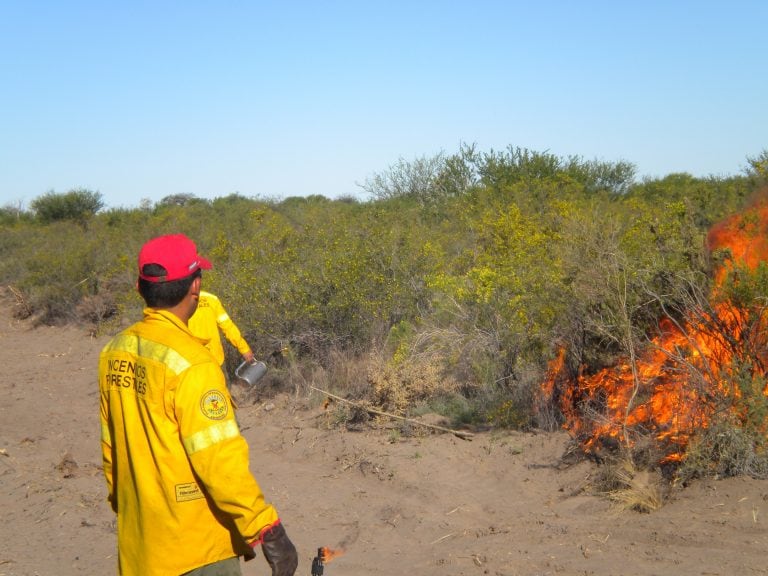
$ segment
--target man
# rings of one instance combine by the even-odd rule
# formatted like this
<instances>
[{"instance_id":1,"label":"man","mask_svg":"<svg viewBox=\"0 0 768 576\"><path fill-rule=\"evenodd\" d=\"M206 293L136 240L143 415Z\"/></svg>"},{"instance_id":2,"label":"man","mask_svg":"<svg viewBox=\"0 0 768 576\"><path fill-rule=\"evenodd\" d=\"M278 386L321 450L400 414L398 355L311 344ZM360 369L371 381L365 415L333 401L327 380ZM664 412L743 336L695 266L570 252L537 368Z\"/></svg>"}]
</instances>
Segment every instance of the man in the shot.
<instances>
[{"instance_id":1,"label":"man","mask_svg":"<svg viewBox=\"0 0 768 576\"><path fill-rule=\"evenodd\" d=\"M220 335L222 331L227 339L238 351L246 362L254 362L254 355L248 343L244 340L238 327L231 319L220 300L216 295L206 291L200 291L198 307L188 323L189 328L192 333L203 340L208 341L206 345L218 362L223 366L225 357Z\"/></svg>"},{"instance_id":2,"label":"man","mask_svg":"<svg viewBox=\"0 0 768 576\"><path fill-rule=\"evenodd\" d=\"M240 576L239 556L252 558L259 543L274 576L293 576L298 562L296 549L289 539L274 507L267 503L248 466L248 447L235 422L231 400L220 366L203 344L188 331L187 323L197 307L203 269L210 269L211 263L197 254L196 245L184 235L169 235L152 239L143 246L138 257L139 274L138 289L146 303L143 319L114 337L102 350L99 365L103 468L108 488L108 499L117 516L119 573L124 576Z\"/></svg>"}]
</instances>

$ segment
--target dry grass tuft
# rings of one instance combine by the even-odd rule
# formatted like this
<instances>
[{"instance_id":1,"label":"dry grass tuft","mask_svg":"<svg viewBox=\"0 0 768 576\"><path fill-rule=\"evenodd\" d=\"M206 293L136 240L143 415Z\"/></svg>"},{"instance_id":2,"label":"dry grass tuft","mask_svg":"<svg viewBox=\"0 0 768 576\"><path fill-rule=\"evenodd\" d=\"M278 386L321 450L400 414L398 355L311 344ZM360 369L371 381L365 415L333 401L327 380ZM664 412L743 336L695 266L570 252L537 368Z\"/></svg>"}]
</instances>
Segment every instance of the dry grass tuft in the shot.
<instances>
[{"instance_id":1,"label":"dry grass tuft","mask_svg":"<svg viewBox=\"0 0 768 576\"><path fill-rule=\"evenodd\" d=\"M647 470L637 470L630 460L625 460L621 465L614 468L613 484L617 487L607 492L608 498L617 504L622 510L633 510L638 512L647 513L657 510L663 506L663 499L660 485L655 475Z\"/></svg>"}]
</instances>

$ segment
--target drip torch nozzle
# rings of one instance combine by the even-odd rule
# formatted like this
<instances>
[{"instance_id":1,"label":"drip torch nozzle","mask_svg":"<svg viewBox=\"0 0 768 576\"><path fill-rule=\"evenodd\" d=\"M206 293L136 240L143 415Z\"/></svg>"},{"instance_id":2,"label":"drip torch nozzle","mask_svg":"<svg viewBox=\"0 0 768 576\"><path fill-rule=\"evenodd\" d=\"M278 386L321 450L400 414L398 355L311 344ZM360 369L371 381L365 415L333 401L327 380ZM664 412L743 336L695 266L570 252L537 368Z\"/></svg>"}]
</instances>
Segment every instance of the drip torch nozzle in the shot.
<instances>
[{"instance_id":1,"label":"drip torch nozzle","mask_svg":"<svg viewBox=\"0 0 768 576\"><path fill-rule=\"evenodd\" d=\"M324 552L323 548L318 548L317 556L313 560L312 565L312 569L311 576L323 576L324 570Z\"/></svg>"}]
</instances>

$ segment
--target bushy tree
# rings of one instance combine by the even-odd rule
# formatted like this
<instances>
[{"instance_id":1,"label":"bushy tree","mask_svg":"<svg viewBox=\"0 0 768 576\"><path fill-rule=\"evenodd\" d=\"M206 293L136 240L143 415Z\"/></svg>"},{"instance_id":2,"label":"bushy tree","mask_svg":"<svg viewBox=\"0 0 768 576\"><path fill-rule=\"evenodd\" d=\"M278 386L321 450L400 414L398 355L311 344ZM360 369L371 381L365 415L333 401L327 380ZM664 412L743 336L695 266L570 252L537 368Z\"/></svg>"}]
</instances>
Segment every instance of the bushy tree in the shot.
<instances>
[{"instance_id":1,"label":"bushy tree","mask_svg":"<svg viewBox=\"0 0 768 576\"><path fill-rule=\"evenodd\" d=\"M747 176L756 181L757 185L765 185L768 181L768 149L765 149L758 155L754 157L747 157L748 165L746 172Z\"/></svg>"},{"instance_id":2,"label":"bushy tree","mask_svg":"<svg viewBox=\"0 0 768 576\"><path fill-rule=\"evenodd\" d=\"M423 156L410 161L400 158L384 172L377 173L367 179L362 188L374 198L380 200L399 198L409 198L417 200L422 200L430 196L436 179L444 167L445 161L444 153L441 153L431 157Z\"/></svg>"},{"instance_id":3,"label":"bushy tree","mask_svg":"<svg viewBox=\"0 0 768 576\"><path fill-rule=\"evenodd\" d=\"M44 223L49 223L64 220L72 220L84 227L90 218L104 207L101 193L81 188L77 188L64 193L49 192L33 200L30 206L39 220Z\"/></svg>"},{"instance_id":4,"label":"bushy tree","mask_svg":"<svg viewBox=\"0 0 768 576\"><path fill-rule=\"evenodd\" d=\"M20 222L29 220L33 217L31 213L24 209L23 202L19 201L15 203L8 203L0 208L0 225L13 225Z\"/></svg>"},{"instance_id":5,"label":"bushy tree","mask_svg":"<svg viewBox=\"0 0 768 576\"><path fill-rule=\"evenodd\" d=\"M190 193L178 193L163 197L156 205L156 208L160 208L172 206L184 206L205 201Z\"/></svg>"},{"instance_id":6,"label":"bushy tree","mask_svg":"<svg viewBox=\"0 0 768 576\"><path fill-rule=\"evenodd\" d=\"M698 178L686 173L673 173L658 179L648 179L631 187L628 196L644 203L664 205L668 203L679 202L685 204L696 226L704 230L741 208L755 188L748 178L740 177L732 177L722 178L718 177Z\"/></svg>"},{"instance_id":7,"label":"bushy tree","mask_svg":"<svg viewBox=\"0 0 768 576\"><path fill-rule=\"evenodd\" d=\"M504 151L491 151L484 154L477 160L481 183L493 189L502 189L520 182L551 181L555 180L564 183L571 181L580 184L587 193L602 192L610 192L614 194L621 194L627 191L634 180L635 166L625 161L614 162L586 161L578 156L560 157L551 153L533 151L523 148L510 146Z\"/></svg>"}]
</instances>

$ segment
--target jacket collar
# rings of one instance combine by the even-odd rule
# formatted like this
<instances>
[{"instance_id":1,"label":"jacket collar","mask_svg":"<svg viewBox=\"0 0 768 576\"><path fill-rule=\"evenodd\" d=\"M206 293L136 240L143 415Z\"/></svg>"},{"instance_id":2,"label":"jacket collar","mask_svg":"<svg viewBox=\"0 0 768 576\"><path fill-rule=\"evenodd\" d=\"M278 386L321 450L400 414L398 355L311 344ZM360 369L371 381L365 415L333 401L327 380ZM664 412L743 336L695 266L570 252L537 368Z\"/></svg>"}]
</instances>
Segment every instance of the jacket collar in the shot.
<instances>
[{"instance_id":1,"label":"jacket collar","mask_svg":"<svg viewBox=\"0 0 768 576\"><path fill-rule=\"evenodd\" d=\"M200 338L192 333L187 326L181 319L171 312L167 310L147 307L143 309L144 321L155 322L169 323L200 343L204 345L209 340Z\"/></svg>"}]
</instances>

